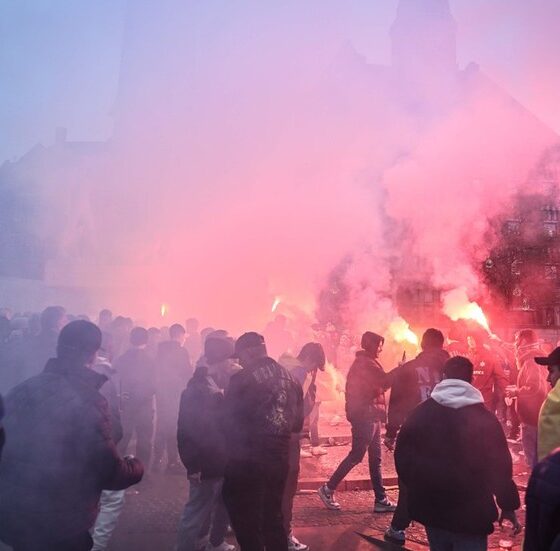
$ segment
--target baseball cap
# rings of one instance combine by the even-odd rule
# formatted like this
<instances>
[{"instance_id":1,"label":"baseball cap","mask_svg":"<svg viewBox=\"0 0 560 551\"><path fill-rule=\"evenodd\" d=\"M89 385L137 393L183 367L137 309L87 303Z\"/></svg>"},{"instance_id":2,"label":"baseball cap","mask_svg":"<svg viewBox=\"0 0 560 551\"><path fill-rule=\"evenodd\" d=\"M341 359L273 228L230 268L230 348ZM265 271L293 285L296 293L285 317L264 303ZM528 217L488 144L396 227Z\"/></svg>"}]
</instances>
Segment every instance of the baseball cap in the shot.
<instances>
[{"instance_id":1,"label":"baseball cap","mask_svg":"<svg viewBox=\"0 0 560 551\"><path fill-rule=\"evenodd\" d=\"M264 345L265 341L263 336L255 332L247 332L242 335L237 339L235 343L234 356L238 357L240 353L250 348Z\"/></svg>"},{"instance_id":2,"label":"baseball cap","mask_svg":"<svg viewBox=\"0 0 560 551\"><path fill-rule=\"evenodd\" d=\"M555 365L560 366L560 347L556 347L547 357L535 357L534 359L537 364L547 366Z\"/></svg>"}]
</instances>

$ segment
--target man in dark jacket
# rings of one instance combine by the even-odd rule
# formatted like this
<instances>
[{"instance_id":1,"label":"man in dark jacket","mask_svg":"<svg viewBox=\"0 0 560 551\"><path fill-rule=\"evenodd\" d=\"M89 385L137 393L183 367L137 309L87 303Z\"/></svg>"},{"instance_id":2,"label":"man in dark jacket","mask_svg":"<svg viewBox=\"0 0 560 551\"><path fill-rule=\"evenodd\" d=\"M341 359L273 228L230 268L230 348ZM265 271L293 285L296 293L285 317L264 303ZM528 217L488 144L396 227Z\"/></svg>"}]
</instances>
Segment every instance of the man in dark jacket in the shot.
<instances>
[{"instance_id":1,"label":"man in dark jacket","mask_svg":"<svg viewBox=\"0 0 560 551\"><path fill-rule=\"evenodd\" d=\"M236 342L235 351L243 369L231 377L230 384L225 396L224 419L229 455L225 475L223 495L232 524L242 551L288 551L288 541L282 514L282 501L288 472L291 435L300 433L303 426L303 395L301 387L288 371L268 356L264 338L259 334L252 332L243 334Z\"/></svg>"},{"instance_id":2,"label":"man in dark jacket","mask_svg":"<svg viewBox=\"0 0 560 551\"><path fill-rule=\"evenodd\" d=\"M130 334L130 348L116 360L113 366L118 376L120 384L122 415L123 437L119 445L121 452L125 454L133 434L136 434L136 454L147 468L150 462L153 429L155 382L155 364L146 349L148 341L148 334L146 329L142 327L134 327Z\"/></svg>"},{"instance_id":3,"label":"man in dark jacket","mask_svg":"<svg viewBox=\"0 0 560 551\"><path fill-rule=\"evenodd\" d=\"M495 500L502 511L500 520L509 519L514 525L516 531L521 530L514 512L520 505L518 492L512 477L512 461L503 430L496 416L485 408L482 394L472 385L473 365L467 358L457 356L447 361L444 367L444 380L435 387L430 398L418 406L409 416L400 430L395 451L395 459L398 476L406 484L409 515L413 519L425 525L431 550L455 549L460 544L462 549L485 550L487 546L487 537L494 529L493 524L498 518Z\"/></svg>"},{"instance_id":4,"label":"man in dark jacket","mask_svg":"<svg viewBox=\"0 0 560 551\"><path fill-rule=\"evenodd\" d=\"M526 495L526 525L523 551L560 551L560 447L554 452L549 455L535 467L528 484Z\"/></svg>"},{"instance_id":5,"label":"man in dark jacket","mask_svg":"<svg viewBox=\"0 0 560 551\"><path fill-rule=\"evenodd\" d=\"M384 343L383 337L372 332L367 332L362 335L361 343L362 349L356 353L356 358L349 371L346 384L346 416L352 427L352 447L347 457L343 460L327 483L318 490L319 495L326 507L332 510L340 510L340 504L334 500L334 493L338 485L353 468L361 462L366 452L368 451L370 475L375 496L374 512L394 512L397 506L387 498L381 472L381 427L386 420L384 392L391 386L391 376L385 372L378 359Z\"/></svg>"},{"instance_id":6,"label":"man in dark jacket","mask_svg":"<svg viewBox=\"0 0 560 551\"><path fill-rule=\"evenodd\" d=\"M429 398L433 389L443 378L443 367L450 355L443 350L444 336L440 330L431 328L426 330L422 338L421 345L422 351L415 359L400 366L393 371L393 379L388 411L388 422L385 440L385 445L393 451L396 437L400 428L408 416L415 407ZM384 535L386 539L401 544L405 542L405 530L410 524L406 496L406 487L399 479L399 494L397 507L390 526Z\"/></svg>"},{"instance_id":7,"label":"man in dark jacket","mask_svg":"<svg viewBox=\"0 0 560 551\"><path fill-rule=\"evenodd\" d=\"M177 428L177 412L179 408L181 393L193 373L189 353L184 347L185 337L185 329L179 324L173 324L168 331L170 339L159 344L156 359L156 392L157 424L154 448L154 469L163 470L165 451L167 455L167 461L166 472L171 473L184 473L184 469L179 463L176 432Z\"/></svg>"},{"instance_id":8,"label":"man in dark jacket","mask_svg":"<svg viewBox=\"0 0 560 551\"><path fill-rule=\"evenodd\" d=\"M200 364L182 394L179 412L177 435L178 448L181 460L186 468L189 481L189 497L179 524L177 551L196 551L201 548L200 540L205 527L211 525L208 550L232 551L236 548L224 542L229 520L222 499L222 491L224 471L227 458L225 438L221 425L223 414L224 388L219 387L219 381L224 379L219 374L220 365L234 354L234 340L230 337L216 335L216 331L205 340L204 353L206 364Z\"/></svg>"},{"instance_id":9,"label":"man in dark jacket","mask_svg":"<svg viewBox=\"0 0 560 551\"><path fill-rule=\"evenodd\" d=\"M517 384L514 390L509 390L508 395L516 397L516 411L521 424L521 436L525 458L531 471L537 464L537 430L539 414L542 405L547 397L548 387L546 380L547 376L546 368L537 364L534 360L535 356L546 356L540 346L536 332L531 329L524 329L517 334L515 344L515 354L518 372Z\"/></svg>"},{"instance_id":10,"label":"man in dark jacket","mask_svg":"<svg viewBox=\"0 0 560 551\"><path fill-rule=\"evenodd\" d=\"M92 541L88 531L95 521L100 495L103 489L121 490L140 481L144 471L138 459L120 457L113 442L107 402L99 391L107 378L90 369L101 343L101 332L94 324L81 320L70 323L61 331L57 346L57 357L49 360L43 372L17 386L7 396L5 426L9 435L0 467L0 539L18 551L78 551L91 549Z\"/></svg>"}]
</instances>

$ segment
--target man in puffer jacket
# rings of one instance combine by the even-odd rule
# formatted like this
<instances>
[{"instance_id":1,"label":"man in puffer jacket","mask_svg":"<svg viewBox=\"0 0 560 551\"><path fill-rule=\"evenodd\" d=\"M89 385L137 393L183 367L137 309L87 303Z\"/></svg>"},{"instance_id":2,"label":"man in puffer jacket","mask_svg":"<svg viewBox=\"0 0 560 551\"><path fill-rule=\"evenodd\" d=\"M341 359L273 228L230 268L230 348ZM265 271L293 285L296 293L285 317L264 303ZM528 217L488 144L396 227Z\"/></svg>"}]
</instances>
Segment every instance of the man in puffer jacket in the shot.
<instances>
[{"instance_id":1,"label":"man in puffer jacket","mask_svg":"<svg viewBox=\"0 0 560 551\"><path fill-rule=\"evenodd\" d=\"M521 434L524 453L528 466L532 470L537 462L537 431L539 412L547 396L546 369L537 364L534 360L534 356L545 356L539 345L537 334L531 328L519 332L516 338L515 347L518 375L516 389L511 394L517 397L516 411L521 424Z\"/></svg>"},{"instance_id":2,"label":"man in puffer jacket","mask_svg":"<svg viewBox=\"0 0 560 551\"><path fill-rule=\"evenodd\" d=\"M408 507L411 518L425 525L431 550L452 549L460 545L463 549L483 550L487 549L487 537L494 529L493 523L498 519L497 503L502 512L500 518L510 520L517 531L521 530L515 512L520 506L519 495L512 477L512 462L503 430L496 416L485 408L482 395L471 383L473 375L473 364L466 358L458 356L447 361L444 368L444 380L435 387L430 398L418 406L406 420L398 436L395 454L397 473L407 487Z\"/></svg>"},{"instance_id":3,"label":"man in puffer jacket","mask_svg":"<svg viewBox=\"0 0 560 551\"><path fill-rule=\"evenodd\" d=\"M356 353L356 358L349 371L346 386L346 416L352 427L352 448L348 455L340 464L327 483L319 488L318 494L327 508L333 510L340 510L340 505L334 498L334 493L337 487L353 468L360 463L367 450L369 457L370 475L375 496L374 512L394 512L397 506L387 498L381 472L381 428L386 419L384 393L391 385L391 376L385 372L378 359L384 343L383 337L372 332L367 332L362 335L361 343L362 349Z\"/></svg>"},{"instance_id":4,"label":"man in puffer jacket","mask_svg":"<svg viewBox=\"0 0 560 551\"><path fill-rule=\"evenodd\" d=\"M0 539L19 551L60 551L68 549L78 551L91 549L92 541L89 530L96 519L100 495L103 489L117 490L126 488L140 481L143 473L142 465L136 458L120 458L113 441L107 401L98 391L107 379L91 369L101 342L101 331L92 323L80 320L66 325L60 333L57 346L57 357L48 361L44 371L15 387L7 396L5 426L8 437L0 470Z\"/></svg>"}]
</instances>

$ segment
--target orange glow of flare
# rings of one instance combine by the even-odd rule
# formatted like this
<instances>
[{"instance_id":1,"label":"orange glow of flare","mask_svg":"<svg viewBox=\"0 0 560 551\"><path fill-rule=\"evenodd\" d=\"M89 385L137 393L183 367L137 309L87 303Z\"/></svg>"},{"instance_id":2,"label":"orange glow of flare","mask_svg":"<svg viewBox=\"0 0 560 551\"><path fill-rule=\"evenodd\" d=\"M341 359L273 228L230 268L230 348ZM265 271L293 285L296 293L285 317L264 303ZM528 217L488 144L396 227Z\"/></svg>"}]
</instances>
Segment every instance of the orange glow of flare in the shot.
<instances>
[{"instance_id":1,"label":"orange glow of flare","mask_svg":"<svg viewBox=\"0 0 560 551\"><path fill-rule=\"evenodd\" d=\"M452 321L463 320L471 320L476 322L482 327L491 335L493 335L490 328L488 320L482 309L478 303L470 301L467 294L466 288L462 287L444 294L443 299L443 311Z\"/></svg>"},{"instance_id":2,"label":"orange glow of flare","mask_svg":"<svg viewBox=\"0 0 560 551\"><path fill-rule=\"evenodd\" d=\"M394 340L399 343L407 343L415 346L419 346L419 341L418 337L410 328L409 324L403 318L399 317L390 323L388 330Z\"/></svg>"},{"instance_id":3,"label":"orange glow of flare","mask_svg":"<svg viewBox=\"0 0 560 551\"><path fill-rule=\"evenodd\" d=\"M281 301L280 297L276 296L274 300L271 311L273 313L276 311L281 302Z\"/></svg>"},{"instance_id":4,"label":"orange glow of flare","mask_svg":"<svg viewBox=\"0 0 560 551\"><path fill-rule=\"evenodd\" d=\"M162 318L166 316L168 313L168 309L169 311L168 305L164 303L162 303L160 309L160 314Z\"/></svg>"}]
</instances>

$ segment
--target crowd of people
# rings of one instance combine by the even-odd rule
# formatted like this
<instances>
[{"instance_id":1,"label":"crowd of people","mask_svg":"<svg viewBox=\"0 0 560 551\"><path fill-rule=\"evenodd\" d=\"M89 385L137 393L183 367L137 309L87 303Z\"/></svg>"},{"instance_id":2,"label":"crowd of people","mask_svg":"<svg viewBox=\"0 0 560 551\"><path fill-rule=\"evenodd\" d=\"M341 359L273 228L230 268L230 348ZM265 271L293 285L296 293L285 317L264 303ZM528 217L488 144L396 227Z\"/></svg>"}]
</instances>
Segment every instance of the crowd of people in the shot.
<instances>
[{"instance_id":1,"label":"crowd of people","mask_svg":"<svg viewBox=\"0 0 560 551\"><path fill-rule=\"evenodd\" d=\"M279 320L269 338L252 331L235 338L225 330L199 329L195 319L162 328L136 326L132 320L102 310L94 324L84 316L70 318L62 307L52 306L37 315L13 315L9 310L0 310L0 389L5 398L0 410L0 540L17 551L106 550L125 502L125 490L153 472L188 475L189 493L177 530L177 551L232 551L237 548L226 537L230 526L241 551L304 551L310 547L298 540L292 529L292 511L298 483L303 438L311 427L314 455L324 454L318 440L318 378L337 351L332 336L298 343ZM546 354L535 330L518 331L514 344L496 343L479 332L454 329L447 337L437 328L424 331L418 356L389 370L382 365L384 337L369 330L362 335L352 358L339 353L346 374L345 408L352 435L351 451L317 492L321 502L331 511L342 509L334 496L338 486L367 453L373 493L372 513L393 515L384 538L402 546L412 520L425 526L431 550L485 550L496 521L510 523L514 534L522 530L516 512L521 505L507 440L521 439L525 458L532 473L526 493L525 550L560 549L560 347ZM382 446L394 452L399 488L397 503L390 499L382 481ZM346 349L353 340L344 334Z\"/></svg>"}]
</instances>

